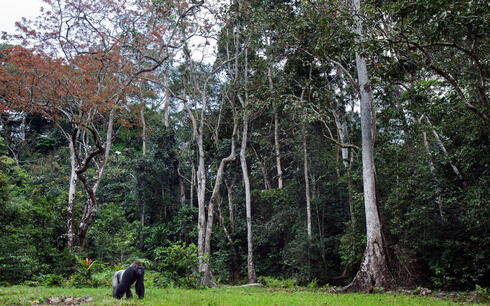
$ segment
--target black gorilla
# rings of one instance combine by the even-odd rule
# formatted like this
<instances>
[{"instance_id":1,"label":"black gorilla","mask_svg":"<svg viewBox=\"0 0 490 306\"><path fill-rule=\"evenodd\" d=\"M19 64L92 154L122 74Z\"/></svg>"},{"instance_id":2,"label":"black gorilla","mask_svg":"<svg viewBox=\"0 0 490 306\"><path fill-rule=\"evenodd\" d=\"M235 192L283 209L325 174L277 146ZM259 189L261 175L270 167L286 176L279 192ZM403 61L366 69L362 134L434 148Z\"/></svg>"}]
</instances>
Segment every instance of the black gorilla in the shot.
<instances>
[{"instance_id":1,"label":"black gorilla","mask_svg":"<svg viewBox=\"0 0 490 306\"><path fill-rule=\"evenodd\" d=\"M126 293L126 298L132 298L131 286L136 280L135 289L137 294L139 298L144 298L144 269L142 263L136 260L130 267L125 270L121 270L116 272L114 276L112 281L113 291L113 298L120 299Z\"/></svg>"}]
</instances>

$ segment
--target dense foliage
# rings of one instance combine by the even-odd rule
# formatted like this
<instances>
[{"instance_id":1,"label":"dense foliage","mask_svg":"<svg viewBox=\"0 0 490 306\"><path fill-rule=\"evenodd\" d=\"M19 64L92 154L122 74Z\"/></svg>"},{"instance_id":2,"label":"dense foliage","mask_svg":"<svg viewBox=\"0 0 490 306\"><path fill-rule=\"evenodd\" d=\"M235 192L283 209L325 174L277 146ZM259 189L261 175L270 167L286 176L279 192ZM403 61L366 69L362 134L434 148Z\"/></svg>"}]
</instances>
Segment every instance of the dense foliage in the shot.
<instances>
[{"instance_id":1,"label":"dense foliage","mask_svg":"<svg viewBox=\"0 0 490 306\"><path fill-rule=\"evenodd\" d=\"M192 31L211 33L218 37L213 63L196 61L189 37L183 34L176 49L157 59L158 41L137 43L144 30L135 23L123 45L111 51L128 60L133 68L114 72L109 64L86 69L86 83L76 62L47 59L56 55L24 49L21 56L37 55L45 73L53 62L75 83L105 88L87 99L86 94L50 89L68 80L58 75L38 88L40 105L20 100L14 90L30 91L20 60L11 53L21 47L1 46L0 64L0 284L30 283L48 285L98 286L107 283L116 269L138 258L148 267L147 281L159 286L199 287L199 260L207 262L216 282L231 283L244 282L247 274L247 228L245 192L238 149L243 134L244 117L248 120L247 158L251 193L255 269L260 281L314 286L347 284L357 272L364 250L366 235L362 187L361 137L354 52L361 52L367 58L376 112L375 156L377 193L390 269L398 286L424 286L447 289L471 289L490 286L490 128L488 99L489 5L486 1L401 0L365 2L363 17L366 36L360 41L353 30L352 14L347 1L242 1L220 10L209 10L219 29L206 22ZM105 136L109 109L116 109L112 139L105 170L102 161L88 159L83 177L93 185L101 168L104 172L96 189L96 216L87 233L87 243L70 249L67 240L67 209L71 164L69 143L75 129L86 130L75 144L88 156ZM205 163L205 201L214 212L210 253L203 259L198 259L198 166L201 155ZM160 26L184 31L178 23L188 15L187 6L201 7L196 1L172 1L178 10L167 10L162 1L147 1L154 13L169 17ZM74 198L74 220L81 220L92 194L79 183ZM227 162L216 196L212 195L221 162L232 151L236 158ZM68 118L52 113L48 103L61 103L56 110L68 107L81 113ZM284 185L279 189L276 159L279 145ZM307 194L311 207L311 238L307 230ZM72 103L85 99L95 101L89 110ZM117 90L126 94L115 102L104 101ZM202 153L199 146L198 133L202 133ZM275 144L275 123L280 137ZM203 131L196 128L202 119ZM96 260L92 266L84 259Z\"/></svg>"}]
</instances>

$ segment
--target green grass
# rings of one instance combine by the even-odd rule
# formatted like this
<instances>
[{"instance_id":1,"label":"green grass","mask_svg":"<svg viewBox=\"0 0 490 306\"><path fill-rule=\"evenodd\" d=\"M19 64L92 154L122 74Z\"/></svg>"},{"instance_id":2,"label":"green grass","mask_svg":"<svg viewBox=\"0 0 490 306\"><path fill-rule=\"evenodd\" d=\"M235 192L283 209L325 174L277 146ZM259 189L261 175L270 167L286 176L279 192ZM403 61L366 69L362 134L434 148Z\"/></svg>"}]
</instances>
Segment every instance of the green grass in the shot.
<instances>
[{"instance_id":1,"label":"green grass","mask_svg":"<svg viewBox=\"0 0 490 306\"><path fill-rule=\"evenodd\" d=\"M425 297L419 297L400 294L335 294L318 291L283 289L253 288L222 288L197 290L148 288L144 299L140 300L136 298L130 300L124 299L117 301L112 298L111 288L87 288L83 289L55 287L39 287L14 286L12 287L0 287L0 305L30 305L34 303L44 303L48 298L77 297L94 298L88 304L93 305L244 305L248 306L255 305L457 305L451 301Z\"/></svg>"}]
</instances>

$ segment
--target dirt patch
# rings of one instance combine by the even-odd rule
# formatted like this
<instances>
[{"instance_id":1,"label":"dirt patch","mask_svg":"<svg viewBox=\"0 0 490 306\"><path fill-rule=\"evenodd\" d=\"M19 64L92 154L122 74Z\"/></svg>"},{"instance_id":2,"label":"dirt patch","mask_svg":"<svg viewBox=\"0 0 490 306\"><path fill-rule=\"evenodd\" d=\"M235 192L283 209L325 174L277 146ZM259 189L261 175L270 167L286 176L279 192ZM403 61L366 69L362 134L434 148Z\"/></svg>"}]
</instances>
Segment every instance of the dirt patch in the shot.
<instances>
[{"instance_id":1,"label":"dirt patch","mask_svg":"<svg viewBox=\"0 0 490 306\"><path fill-rule=\"evenodd\" d=\"M42 300L35 300L31 302L31 305L78 305L93 302L95 298L91 297L52 297Z\"/></svg>"}]
</instances>

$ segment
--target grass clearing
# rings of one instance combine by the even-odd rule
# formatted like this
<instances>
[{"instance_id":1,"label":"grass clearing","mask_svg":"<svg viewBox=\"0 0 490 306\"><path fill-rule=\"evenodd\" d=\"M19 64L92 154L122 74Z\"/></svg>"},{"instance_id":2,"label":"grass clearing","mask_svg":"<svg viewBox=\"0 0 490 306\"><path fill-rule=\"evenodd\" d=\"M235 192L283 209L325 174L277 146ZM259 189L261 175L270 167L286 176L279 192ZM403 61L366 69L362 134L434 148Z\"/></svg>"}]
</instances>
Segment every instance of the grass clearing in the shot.
<instances>
[{"instance_id":1,"label":"grass clearing","mask_svg":"<svg viewBox=\"0 0 490 306\"><path fill-rule=\"evenodd\" d=\"M85 288L41 287L13 286L11 287L0 287L0 305L22 305L45 304L54 298L84 298L75 301L79 303L88 299L88 305L245 305L249 306L254 305L462 305L460 303L429 297L422 297L391 293L383 294L340 294L298 289L280 289L240 287L232 288L220 288L199 290L148 288L145 293L145 298L141 300L135 298L128 300L124 298L118 301L112 298L112 288Z\"/></svg>"}]
</instances>

